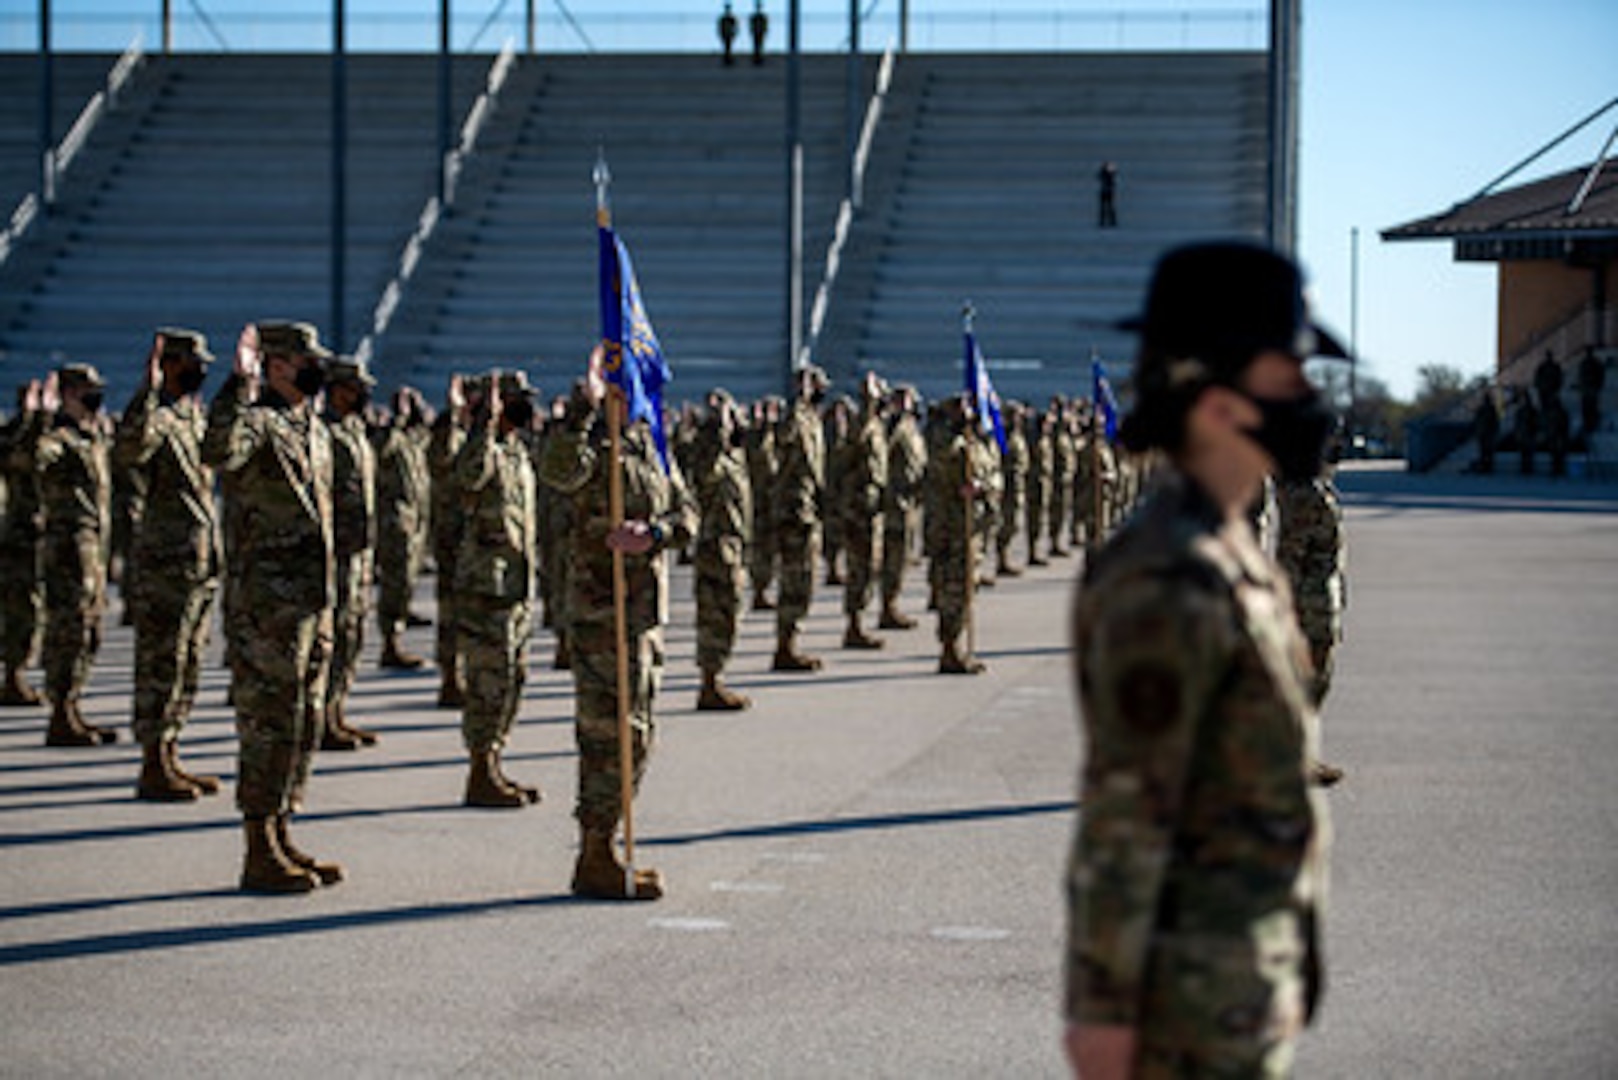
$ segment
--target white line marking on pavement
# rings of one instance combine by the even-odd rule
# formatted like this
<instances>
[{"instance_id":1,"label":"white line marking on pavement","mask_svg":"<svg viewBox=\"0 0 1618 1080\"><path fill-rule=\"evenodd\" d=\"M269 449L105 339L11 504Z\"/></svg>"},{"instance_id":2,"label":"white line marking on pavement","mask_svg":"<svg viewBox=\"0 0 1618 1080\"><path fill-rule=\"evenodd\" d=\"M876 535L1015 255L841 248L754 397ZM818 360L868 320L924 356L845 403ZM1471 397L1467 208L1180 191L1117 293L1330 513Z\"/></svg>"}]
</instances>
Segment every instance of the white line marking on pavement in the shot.
<instances>
[{"instance_id":1,"label":"white line marking on pavement","mask_svg":"<svg viewBox=\"0 0 1618 1080\"><path fill-rule=\"evenodd\" d=\"M779 893L784 891L784 884L769 882L753 882L715 881L710 883L710 890L717 892L765 894L769 893Z\"/></svg>"},{"instance_id":2,"label":"white line marking on pavement","mask_svg":"<svg viewBox=\"0 0 1618 1080\"><path fill-rule=\"evenodd\" d=\"M709 932L729 929L730 925L727 921L718 919L693 917L655 917L648 920L648 926L659 929L673 930L683 932Z\"/></svg>"},{"instance_id":3,"label":"white line marking on pavement","mask_svg":"<svg viewBox=\"0 0 1618 1080\"><path fill-rule=\"evenodd\" d=\"M1005 940L1011 937L1011 931L1004 929L991 927L971 926L935 927L931 932L931 936L942 940L966 942L977 942Z\"/></svg>"}]
</instances>

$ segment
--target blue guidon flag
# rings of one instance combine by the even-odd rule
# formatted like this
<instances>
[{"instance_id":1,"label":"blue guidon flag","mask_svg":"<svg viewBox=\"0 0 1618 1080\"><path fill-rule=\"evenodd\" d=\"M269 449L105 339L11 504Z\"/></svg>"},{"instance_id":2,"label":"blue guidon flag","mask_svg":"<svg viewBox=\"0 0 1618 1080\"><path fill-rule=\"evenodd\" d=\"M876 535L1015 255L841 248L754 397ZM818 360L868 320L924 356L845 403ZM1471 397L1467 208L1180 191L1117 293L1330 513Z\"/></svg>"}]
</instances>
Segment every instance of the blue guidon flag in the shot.
<instances>
[{"instance_id":1,"label":"blue guidon flag","mask_svg":"<svg viewBox=\"0 0 1618 1080\"><path fill-rule=\"evenodd\" d=\"M972 332L969 328L965 333L964 388L972 399L981 431L986 435L992 431L1002 452L1007 450L1007 440L1002 419L999 400L990 380L985 360Z\"/></svg>"},{"instance_id":2,"label":"blue guidon flag","mask_svg":"<svg viewBox=\"0 0 1618 1080\"><path fill-rule=\"evenodd\" d=\"M643 303L629 251L616 234L605 210L598 214L603 361L602 370L607 381L621 388L628 404L628 421L645 420L652 434L665 472L670 471L667 439L663 424L662 388L673 376Z\"/></svg>"},{"instance_id":3,"label":"blue guidon flag","mask_svg":"<svg viewBox=\"0 0 1618 1080\"><path fill-rule=\"evenodd\" d=\"M1092 394L1093 406L1103 420L1103 428L1108 444L1116 442L1119 420L1119 411L1117 402L1104 367L1099 358L1093 356L1091 360L1092 374Z\"/></svg>"}]
</instances>

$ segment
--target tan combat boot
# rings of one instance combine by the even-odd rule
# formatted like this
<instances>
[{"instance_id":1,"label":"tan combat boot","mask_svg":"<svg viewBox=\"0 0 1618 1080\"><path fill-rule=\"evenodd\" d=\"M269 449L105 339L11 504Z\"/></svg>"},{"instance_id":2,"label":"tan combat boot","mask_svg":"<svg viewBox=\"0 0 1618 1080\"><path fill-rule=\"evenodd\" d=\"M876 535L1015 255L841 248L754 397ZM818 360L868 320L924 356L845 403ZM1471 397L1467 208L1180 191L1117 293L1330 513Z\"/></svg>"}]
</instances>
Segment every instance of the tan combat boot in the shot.
<instances>
[{"instance_id":1,"label":"tan combat boot","mask_svg":"<svg viewBox=\"0 0 1618 1080\"><path fill-rule=\"evenodd\" d=\"M343 729L339 723L335 706L327 705L322 720L319 747L320 751L350 752L359 750L361 744L359 739Z\"/></svg>"},{"instance_id":2,"label":"tan combat boot","mask_svg":"<svg viewBox=\"0 0 1618 1080\"><path fill-rule=\"evenodd\" d=\"M662 875L655 869L636 869L632 889L626 881L626 871L613 852L613 834L581 829L581 847L570 889L575 895L597 899L651 901L659 900L665 892Z\"/></svg>"},{"instance_id":3,"label":"tan combat boot","mask_svg":"<svg viewBox=\"0 0 1618 1080\"><path fill-rule=\"evenodd\" d=\"M296 867L315 876L321 885L333 885L343 880L345 876L344 868L338 863L319 860L303 852L292 843L289 834L290 814L283 813L273 817L273 829L275 841L286 860Z\"/></svg>"},{"instance_id":4,"label":"tan combat boot","mask_svg":"<svg viewBox=\"0 0 1618 1080\"><path fill-rule=\"evenodd\" d=\"M491 766L496 779L505 786L518 792L528 804L536 804L542 801L543 793L538 787L524 784L514 780L504 772L502 757L502 752L497 749L491 752Z\"/></svg>"},{"instance_id":5,"label":"tan combat boot","mask_svg":"<svg viewBox=\"0 0 1618 1080\"><path fill-rule=\"evenodd\" d=\"M374 731L354 725L346 718L346 701L340 700L333 703L328 714L328 728L334 726L340 732L365 747L374 746L379 742L379 737Z\"/></svg>"},{"instance_id":6,"label":"tan combat boot","mask_svg":"<svg viewBox=\"0 0 1618 1080\"><path fill-rule=\"evenodd\" d=\"M424 658L403 649L399 641L399 631L395 629L389 631L385 636L382 650L378 665L384 669L401 670L417 670L424 666L426 662Z\"/></svg>"},{"instance_id":7,"label":"tan combat boot","mask_svg":"<svg viewBox=\"0 0 1618 1080\"><path fill-rule=\"evenodd\" d=\"M21 667L8 667L3 681L0 685L0 706L9 707L29 707L44 704L43 696L29 684Z\"/></svg>"},{"instance_id":8,"label":"tan combat boot","mask_svg":"<svg viewBox=\"0 0 1618 1080\"><path fill-rule=\"evenodd\" d=\"M66 707L74 723L80 728L88 732L102 744L112 744L118 742L119 734L114 728L92 724L84 718L78 699L74 697L66 700Z\"/></svg>"},{"instance_id":9,"label":"tan combat boot","mask_svg":"<svg viewBox=\"0 0 1618 1080\"><path fill-rule=\"evenodd\" d=\"M996 570L996 575L1013 578L1022 576L1023 571L1011 563L1008 552L1004 547L998 550Z\"/></svg>"},{"instance_id":10,"label":"tan combat boot","mask_svg":"<svg viewBox=\"0 0 1618 1080\"><path fill-rule=\"evenodd\" d=\"M986 664L975 657L961 652L956 641L953 640L944 644L938 669L940 674L963 674L976 675L986 671Z\"/></svg>"},{"instance_id":11,"label":"tan combat boot","mask_svg":"<svg viewBox=\"0 0 1618 1080\"><path fill-rule=\"evenodd\" d=\"M159 740L142 746L142 765L136 788L136 798L147 801L170 802L196 801L200 790L175 773L164 750L165 741Z\"/></svg>"},{"instance_id":12,"label":"tan combat boot","mask_svg":"<svg viewBox=\"0 0 1618 1080\"><path fill-rule=\"evenodd\" d=\"M893 630L904 630L913 629L917 624L915 619L900 612L894 600L890 599L884 602L878 625L880 629Z\"/></svg>"},{"instance_id":13,"label":"tan combat boot","mask_svg":"<svg viewBox=\"0 0 1618 1080\"><path fill-rule=\"evenodd\" d=\"M857 613L848 615L843 643L843 647L847 649L864 650L875 650L883 648L885 643L881 639L868 634L862 629L860 617Z\"/></svg>"},{"instance_id":14,"label":"tan combat boot","mask_svg":"<svg viewBox=\"0 0 1618 1080\"><path fill-rule=\"evenodd\" d=\"M248 817L243 819L246 848L240 886L242 891L258 893L284 894L307 893L318 887L318 879L314 873L291 862L281 850L277 842L274 821L265 817Z\"/></svg>"},{"instance_id":15,"label":"tan combat boot","mask_svg":"<svg viewBox=\"0 0 1618 1080\"><path fill-rule=\"evenodd\" d=\"M795 635L780 635L778 639L778 647L772 663L772 670L783 672L811 672L820 670L823 664L819 658L798 653L795 647Z\"/></svg>"},{"instance_id":16,"label":"tan combat boot","mask_svg":"<svg viewBox=\"0 0 1618 1080\"><path fill-rule=\"evenodd\" d=\"M696 708L700 711L736 711L748 709L752 703L750 698L731 690L725 686L718 672L704 671Z\"/></svg>"},{"instance_id":17,"label":"tan combat boot","mask_svg":"<svg viewBox=\"0 0 1618 1080\"><path fill-rule=\"evenodd\" d=\"M470 752L470 765L463 802L465 806L487 808L520 808L526 806L528 801L522 792L504 782L499 773L494 750L475 750Z\"/></svg>"},{"instance_id":18,"label":"tan combat boot","mask_svg":"<svg viewBox=\"0 0 1618 1080\"><path fill-rule=\"evenodd\" d=\"M65 701L56 701L53 706L44 744L49 747L82 747L99 745L102 741L98 734L84 726L69 703Z\"/></svg>"},{"instance_id":19,"label":"tan combat boot","mask_svg":"<svg viewBox=\"0 0 1618 1080\"><path fill-rule=\"evenodd\" d=\"M167 758L169 770L180 779L196 788L201 795L217 795L221 788L219 778L210 775L194 774L185 769L179 758L177 740L163 740L161 744L162 750Z\"/></svg>"}]
</instances>

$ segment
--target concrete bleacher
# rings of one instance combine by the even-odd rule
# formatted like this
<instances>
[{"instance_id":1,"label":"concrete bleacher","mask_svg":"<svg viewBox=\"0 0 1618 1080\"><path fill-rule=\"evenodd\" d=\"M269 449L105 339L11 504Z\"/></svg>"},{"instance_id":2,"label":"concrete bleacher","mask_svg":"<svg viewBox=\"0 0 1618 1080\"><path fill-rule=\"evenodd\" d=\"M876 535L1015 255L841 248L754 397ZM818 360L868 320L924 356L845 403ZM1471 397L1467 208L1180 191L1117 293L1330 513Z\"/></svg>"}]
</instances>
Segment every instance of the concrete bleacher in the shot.
<instances>
[{"instance_id":1,"label":"concrete bleacher","mask_svg":"<svg viewBox=\"0 0 1618 1080\"><path fill-rule=\"evenodd\" d=\"M59 205L0 272L0 382L11 383L39 374L57 357L98 363L112 382L114 404L135 387L153 327L171 322L204 330L225 357L244 321L280 317L330 323L330 66L326 56L232 55L149 57L118 110L106 116L69 177ZM346 348L358 339L425 198L436 185L436 59L430 55L349 57L348 119L352 147L348 158ZM453 98L457 115L464 112L486 73L488 57L457 58Z\"/></svg>"},{"instance_id":2,"label":"concrete bleacher","mask_svg":"<svg viewBox=\"0 0 1618 1080\"><path fill-rule=\"evenodd\" d=\"M542 57L519 62L465 177L462 199L427 252L398 320L380 346L379 373L429 386L441 385L449 371L523 364L548 392L565 392L600 333L593 169L599 147L608 156L614 221L631 252L649 314L676 375L669 396L696 398L715 384L747 396L780 390L784 382L785 266L784 64L723 68L704 55L636 56L632 58ZM818 280L838 201L843 196L844 62L838 57L809 56L803 62L806 293ZM874 59L864 73L867 88L874 78Z\"/></svg>"},{"instance_id":3,"label":"concrete bleacher","mask_svg":"<svg viewBox=\"0 0 1618 1080\"><path fill-rule=\"evenodd\" d=\"M971 298L996 385L1004 397L1086 392L1092 346L1122 381L1133 343L1109 324L1137 306L1152 260L1172 242L1211 235L1263 234L1266 88L1262 53L1101 54L901 56L817 357L845 387L864 366L942 394L959 385L961 300ZM565 391L599 332L592 168L600 146L610 159L614 218L632 252L649 312L675 370L674 401L723 385L747 397L785 384L784 63L723 68L710 55L521 57L460 179L458 203L440 222L375 353L384 388L410 381L436 394L451 371L522 364L549 393ZM114 382L114 403L135 384L152 327L171 321L204 329L224 354L243 321L270 316L329 322L329 59L321 55L152 56L76 162L57 211L0 270L0 386L41 373L57 356L100 363ZM436 56L351 56L346 348L356 346L436 180ZM804 57L804 307L811 303L844 189L845 64L841 55ZM1118 229L1096 229L1096 169L1108 158L1119 164ZM481 87L490 57L456 57L455 126ZM0 86L29 69L32 57L0 57ZM114 58L88 64L87 96ZM870 92L878 58L868 57L861 87Z\"/></svg>"},{"instance_id":4,"label":"concrete bleacher","mask_svg":"<svg viewBox=\"0 0 1618 1080\"><path fill-rule=\"evenodd\" d=\"M1127 370L1134 342L1110 324L1137 308L1153 259L1171 244L1212 235L1262 237L1264 229L1266 90L1264 57L1253 52L986 56L915 55L904 57L897 70L867 187L866 213L858 228L822 350L822 360L840 376L868 366L919 385L925 393L952 392L960 383L962 301L970 298L977 312L976 331L1000 395L1038 398L1058 390L1088 394L1090 351L1097 349L1116 378ZM1108 159L1118 166L1118 228L1097 229L1097 169Z\"/></svg>"},{"instance_id":5,"label":"concrete bleacher","mask_svg":"<svg viewBox=\"0 0 1618 1080\"><path fill-rule=\"evenodd\" d=\"M0 63L0 217L9 216L25 195L38 192L41 180L40 117L39 96L41 65L37 58L9 58ZM115 57L99 54L57 54L53 60L53 144L62 138L91 97L102 88Z\"/></svg>"}]
</instances>

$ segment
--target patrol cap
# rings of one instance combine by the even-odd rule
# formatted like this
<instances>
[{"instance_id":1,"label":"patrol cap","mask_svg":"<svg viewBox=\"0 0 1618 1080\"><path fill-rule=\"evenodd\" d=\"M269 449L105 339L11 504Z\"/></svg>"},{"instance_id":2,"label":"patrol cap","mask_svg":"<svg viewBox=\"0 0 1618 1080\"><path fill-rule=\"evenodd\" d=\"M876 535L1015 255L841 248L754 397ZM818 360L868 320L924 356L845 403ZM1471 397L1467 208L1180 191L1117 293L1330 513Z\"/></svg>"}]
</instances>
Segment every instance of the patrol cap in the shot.
<instances>
[{"instance_id":1,"label":"patrol cap","mask_svg":"<svg viewBox=\"0 0 1618 1080\"><path fill-rule=\"evenodd\" d=\"M533 398L536 389L529 383L526 373L520 370L492 373L491 378L497 377L500 396L504 399L523 397Z\"/></svg>"},{"instance_id":2,"label":"patrol cap","mask_svg":"<svg viewBox=\"0 0 1618 1080\"><path fill-rule=\"evenodd\" d=\"M261 354L268 356L300 357L309 356L328 361L334 354L319 342L318 330L308 322L264 321L256 324Z\"/></svg>"},{"instance_id":3,"label":"patrol cap","mask_svg":"<svg viewBox=\"0 0 1618 1080\"><path fill-rule=\"evenodd\" d=\"M75 362L63 365L57 369L58 386L63 389L76 389L80 388L103 389L106 383L96 368L88 363Z\"/></svg>"},{"instance_id":4,"label":"patrol cap","mask_svg":"<svg viewBox=\"0 0 1618 1080\"><path fill-rule=\"evenodd\" d=\"M1302 272L1292 260L1265 247L1240 240L1190 244L1164 254L1154 269L1143 313L1118 322L1117 326L1140 333L1144 364L1137 365L1136 386L1143 395L1197 381L1217 381L1235 378L1255 354L1273 348L1303 360L1315 356L1349 358L1348 352L1335 337L1311 319L1304 293Z\"/></svg>"},{"instance_id":5,"label":"patrol cap","mask_svg":"<svg viewBox=\"0 0 1618 1080\"><path fill-rule=\"evenodd\" d=\"M205 366L213 362L215 357L209 349L206 337L200 332L188 329L175 327L162 327L155 332L164 339L160 359L164 361L174 361L195 360Z\"/></svg>"},{"instance_id":6,"label":"patrol cap","mask_svg":"<svg viewBox=\"0 0 1618 1080\"><path fill-rule=\"evenodd\" d=\"M365 361L348 355L340 355L331 360L326 366L327 380L329 384L356 384L367 387L375 387L376 381L369 371Z\"/></svg>"},{"instance_id":7,"label":"patrol cap","mask_svg":"<svg viewBox=\"0 0 1618 1080\"><path fill-rule=\"evenodd\" d=\"M808 364L798 369L799 376L807 378L813 387L818 390L826 390L831 385L831 381L825 370L816 364Z\"/></svg>"}]
</instances>

